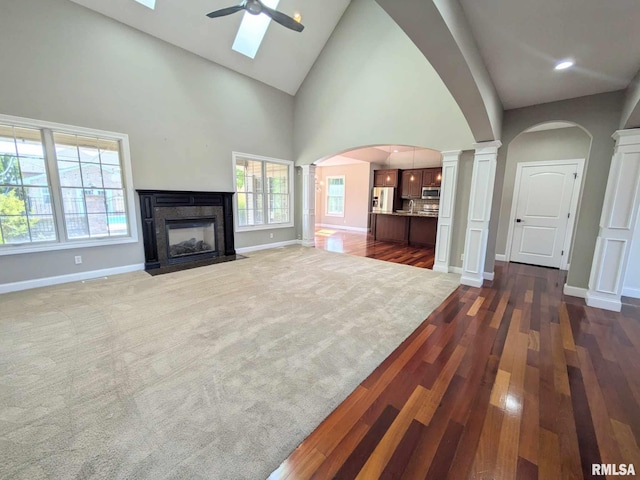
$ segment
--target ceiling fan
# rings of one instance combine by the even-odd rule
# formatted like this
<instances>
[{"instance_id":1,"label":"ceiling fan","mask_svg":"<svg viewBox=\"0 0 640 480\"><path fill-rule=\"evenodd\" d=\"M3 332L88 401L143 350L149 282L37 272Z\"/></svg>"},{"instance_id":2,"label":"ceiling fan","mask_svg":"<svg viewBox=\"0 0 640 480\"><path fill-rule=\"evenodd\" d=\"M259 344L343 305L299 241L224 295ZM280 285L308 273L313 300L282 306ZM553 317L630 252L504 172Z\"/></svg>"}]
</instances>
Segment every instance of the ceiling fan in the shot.
<instances>
[{"instance_id":1,"label":"ceiling fan","mask_svg":"<svg viewBox=\"0 0 640 480\"><path fill-rule=\"evenodd\" d=\"M285 14L270 8L265 5L259 0L243 0L240 5L225 8L206 14L210 18L215 18L230 15L244 9L252 15L258 15L263 13L276 22L288 28L298 32L300 32L305 28L302 24Z\"/></svg>"}]
</instances>

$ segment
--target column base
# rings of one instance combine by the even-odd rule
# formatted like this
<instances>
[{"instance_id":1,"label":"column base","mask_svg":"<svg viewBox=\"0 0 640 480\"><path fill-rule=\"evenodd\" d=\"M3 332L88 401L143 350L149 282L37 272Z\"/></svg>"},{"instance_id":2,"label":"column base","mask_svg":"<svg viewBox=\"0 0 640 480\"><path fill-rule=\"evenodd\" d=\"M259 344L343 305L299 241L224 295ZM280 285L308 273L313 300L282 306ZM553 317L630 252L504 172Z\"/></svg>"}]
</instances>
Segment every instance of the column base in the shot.
<instances>
[{"instance_id":1,"label":"column base","mask_svg":"<svg viewBox=\"0 0 640 480\"><path fill-rule=\"evenodd\" d=\"M483 278L472 277L464 276L464 273L460 280L461 285L465 285L479 288L483 286Z\"/></svg>"},{"instance_id":2,"label":"column base","mask_svg":"<svg viewBox=\"0 0 640 480\"><path fill-rule=\"evenodd\" d=\"M611 297L607 296L605 297L599 295L591 290L586 292L586 302L587 306L618 312L622 311L621 310L621 302L620 298Z\"/></svg>"}]
</instances>

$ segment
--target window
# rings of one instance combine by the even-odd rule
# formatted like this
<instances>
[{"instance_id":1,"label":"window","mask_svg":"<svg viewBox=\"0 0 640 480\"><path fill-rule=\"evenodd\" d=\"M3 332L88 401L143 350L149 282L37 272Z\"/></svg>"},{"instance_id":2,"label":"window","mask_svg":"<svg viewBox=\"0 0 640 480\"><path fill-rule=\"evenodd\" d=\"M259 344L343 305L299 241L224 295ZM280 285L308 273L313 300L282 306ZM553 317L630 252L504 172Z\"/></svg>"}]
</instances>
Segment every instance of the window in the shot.
<instances>
[{"instance_id":1,"label":"window","mask_svg":"<svg viewBox=\"0 0 640 480\"><path fill-rule=\"evenodd\" d=\"M326 214L330 216L337 216L344 217L345 176L326 176L327 190Z\"/></svg>"},{"instance_id":2,"label":"window","mask_svg":"<svg viewBox=\"0 0 640 480\"><path fill-rule=\"evenodd\" d=\"M291 181L293 177L293 162L233 152L236 187L236 231L285 227L293 227L293 214L292 210L293 186Z\"/></svg>"},{"instance_id":3,"label":"window","mask_svg":"<svg viewBox=\"0 0 640 480\"><path fill-rule=\"evenodd\" d=\"M130 217L133 207L127 135L118 134L0 115L0 254L17 253L137 241L136 231Z\"/></svg>"}]
</instances>

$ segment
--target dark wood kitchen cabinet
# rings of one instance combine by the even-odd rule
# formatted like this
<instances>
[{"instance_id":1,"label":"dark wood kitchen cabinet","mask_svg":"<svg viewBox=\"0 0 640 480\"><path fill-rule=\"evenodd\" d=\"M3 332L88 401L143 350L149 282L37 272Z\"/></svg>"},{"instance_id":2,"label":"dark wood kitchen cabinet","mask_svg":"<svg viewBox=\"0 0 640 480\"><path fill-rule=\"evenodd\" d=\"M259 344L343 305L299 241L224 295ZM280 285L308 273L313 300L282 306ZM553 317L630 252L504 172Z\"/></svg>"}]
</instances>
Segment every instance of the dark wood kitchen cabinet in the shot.
<instances>
[{"instance_id":1,"label":"dark wood kitchen cabinet","mask_svg":"<svg viewBox=\"0 0 640 480\"><path fill-rule=\"evenodd\" d=\"M422 186L428 187L437 186L441 186L442 168L430 168L423 170L422 179Z\"/></svg>"},{"instance_id":2,"label":"dark wood kitchen cabinet","mask_svg":"<svg viewBox=\"0 0 640 480\"><path fill-rule=\"evenodd\" d=\"M374 187L398 187L399 169L389 169L385 170L374 170Z\"/></svg>"},{"instance_id":3,"label":"dark wood kitchen cabinet","mask_svg":"<svg viewBox=\"0 0 640 480\"><path fill-rule=\"evenodd\" d=\"M409 244L416 245L434 247L436 243L437 223L439 218L435 217L414 217L411 218L409 233Z\"/></svg>"},{"instance_id":4,"label":"dark wood kitchen cabinet","mask_svg":"<svg viewBox=\"0 0 640 480\"><path fill-rule=\"evenodd\" d=\"M403 216L381 214L377 214L375 222L374 240L385 241L400 243L407 243L409 223L409 217Z\"/></svg>"},{"instance_id":5,"label":"dark wood kitchen cabinet","mask_svg":"<svg viewBox=\"0 0 640 480\"><path fill-rule=\"evenodd\" d=\"M407 199L412 199L421 198L421 193L423 170L404 170L402 173L402 192L401 197Z\"/></svg>"}]
</instances>

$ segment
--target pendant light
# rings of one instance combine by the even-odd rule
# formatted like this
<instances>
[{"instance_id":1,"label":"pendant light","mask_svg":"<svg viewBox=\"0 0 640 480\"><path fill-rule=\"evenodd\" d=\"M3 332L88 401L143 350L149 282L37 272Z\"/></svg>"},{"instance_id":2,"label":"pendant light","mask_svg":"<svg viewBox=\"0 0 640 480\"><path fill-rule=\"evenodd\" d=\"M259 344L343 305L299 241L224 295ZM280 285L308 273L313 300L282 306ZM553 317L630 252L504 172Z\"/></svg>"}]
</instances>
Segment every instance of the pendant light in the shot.
<instances>
[{"instance_id":1,"label":"pendant light","mask_svg":"<svg viewBox=\"0 0 640 480\"><path fill-rule=\"evenodd\" d=\"M390 170L391 163L390 160L392 147L390 145L389 147L388 165L388 170ZM391 179L389 172L388 171L386 179L388 183L389 181L390 183Z\"/></svg>"},{"instance_id":2,"label":"pendant light","mask_svg":"<svg viewBox=\"0 0 640 480\"><path fill-rule=\"evenodd\" d=\"M412 183L415 179L414 175L415 165L415 148L414 146L413 151L412 169L410 180Z\"/></svg>"}]
</instances>

